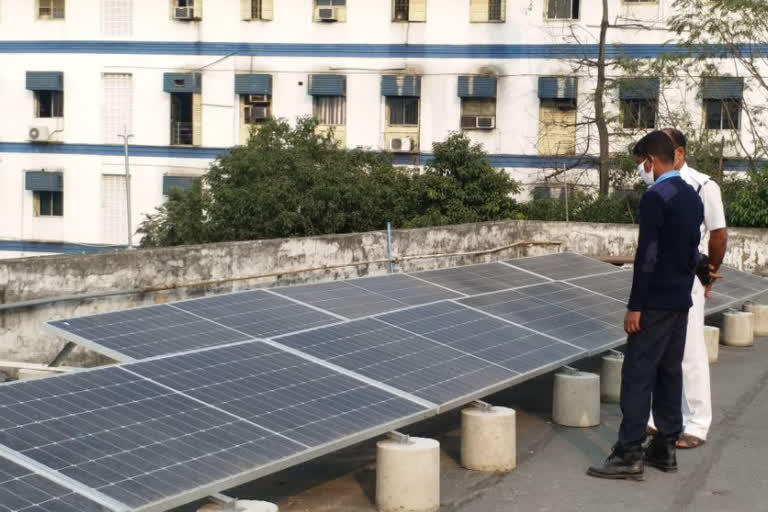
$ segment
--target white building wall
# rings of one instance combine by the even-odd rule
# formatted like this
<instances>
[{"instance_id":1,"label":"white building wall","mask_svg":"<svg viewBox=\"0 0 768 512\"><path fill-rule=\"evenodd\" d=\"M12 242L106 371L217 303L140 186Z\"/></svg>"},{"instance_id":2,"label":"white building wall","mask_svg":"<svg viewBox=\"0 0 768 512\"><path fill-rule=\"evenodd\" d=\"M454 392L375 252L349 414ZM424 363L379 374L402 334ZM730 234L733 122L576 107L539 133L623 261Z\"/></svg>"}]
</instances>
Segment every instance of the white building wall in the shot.
<instances>
[{"instance_id":1,"label":"white building wall","mask_svg":"<svg viewBox=\"0 0 768 512\"><path fill-rule=\"evenodd\" d=\"M420 152L429 153L433 144L459 128L461 102L457 95L457 75L491 72L498 76L496 130L467 132L493 155L537 155L539 104L536 82L541 75L570 75L573 71L570 62L556 59L508 58L380 58L364 48L352 56L343 54L339 44L475 45L482 56L488 52L479 45L575 44L579 41L594 44L601 14L596 2L582 0L582 18L574 23L544 20L544 0L507 0L506 23L469 23L469 0L427 0L427 23L391 23L391 0L347 0L347 23L313 23L311 0L274 0L274 21L241 21L239 0L204 0L203 21L185 22L171 20L169 0L67 0L65 20L36 20L33 1L0 0L0 41L76 41L196 43L231 42L299 45L296 56L198 55L145 55L134 47L123 53L17 53L1 51L4 72L0 73L0 223L0 243L4 240L37 240L95 244L108 242L102 220L102 175L124 172L122 155L104 156L104 142L116 143L114 135L105 133L103 73L129 73L132 85L131 144L166 148L170 143L170 97L163 89L164 72L202 72L202 148L227 148L240 141L238 99L234 92L235 73L268 73L273 75L273 115L291 120L312 114L312 98L306 93L309 73L336 72L347 75L347 147L383 148L385 111L380 89L381 75L402 72L422 75ZM209 158L132 157L133 227L163 202L162 181L164 174L200 175L211 162ZM23 170L64 170L64 217L33 217L31 192L24 191ZM64 119L34 119L33 93L25 89L26 71L61 71L64 75ZM637 5L611 0L611 22L623 18L646 20L651 27L660 27L673 0ZM69 155L38 152L28 145L21 151L2 150L2 143L25 143L31 125L44 125L59 132L53 137ZM661 43L670 38L664 30L610 30L608 42ZM579 83L581 116L590 113L589 94L595 81L584 76ZM132 17L127 22L104 25L104 9L117 6ZM518 178L531 182L543 173L534 167L509 170ZM683 99L701 114L695 92L683 91ZM308 55L322 44L331 56Z\"/></svg>"}]
</instances>

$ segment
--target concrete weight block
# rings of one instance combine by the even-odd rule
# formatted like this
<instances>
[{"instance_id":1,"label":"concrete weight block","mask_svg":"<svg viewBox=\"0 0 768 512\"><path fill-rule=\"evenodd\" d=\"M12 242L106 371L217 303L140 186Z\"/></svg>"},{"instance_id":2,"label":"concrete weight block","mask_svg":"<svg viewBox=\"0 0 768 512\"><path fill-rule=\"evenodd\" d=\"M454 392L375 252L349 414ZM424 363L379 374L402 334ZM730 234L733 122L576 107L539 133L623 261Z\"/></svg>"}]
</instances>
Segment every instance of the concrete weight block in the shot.
<instances>
[{"instance_id":1,"label":"concrete weight block","mask_svg":"<svg viewBox=\"0 0 768 512\"><path fill-rule=\"evenodd\" d=\"M617 403L620 401L621 381L621 375L624 357L619 353L614 353L603 356L600 379L600 391L601 401L605 403Z\"/></svg>"},{"instance_id":2,"label":"concrete weight block","mask_svg":"<svg viewBox=\"0 0 768 512\"><path fill-rule=\"evenodd\" d=\"M749 312L730 311L723 314L723 327L721 332L724 344L733 347L746 347L753 346L754 342L754 319L753 314Z\"/></svg>"},{"instance_id":3,"label":"concrete weight block","mask_svg":"<svg viewBox=\"0 0 768 512\"><path fill-rule=\"evenodd\" d=\"M711 364L717 363L719 359L719 348L720 330L718 327L710 326L704 326L704 337L708 352L709 362Z\"/></svg>"},{"instance_id":4,"label":"concrete weight block","mask_svg":"<svg viewBox=\"0 0 768 512\"><path fill-rule=\"evenodd\" d=\"M751 303L747 303L744 307L744 311L753 313L754 319L754 336L768 336L768 305Z\"/></svg>"},{"instance_id":5,"label":"concrete weight block","mask_svg":"<svg viewBox=\"0 0 768 512\"><path fill-rule=\"evenodd\" d=\"M516 467L516 435L515 410L503 407L492 407L486 410L479 408L473 407L462 410L462 429L461 456L462 466L471 470L489 472L508 472Z\"/></svg>"},{"instance_id":6,"label":"concrete weight block","mask_svg":"<svg viewBox=\"0 0 768 512\"><path fill-rule=\"evenodd\" d=\"M230 506L217 504L208 504L198 509L198 512L278 512L278 508L277 505L270 503L261 501L247 500L238 500L235 504L234 508Z\"/></svg>"},{"instance_id":7,"label":"concrete weight block","mask_svg":"<svg viewBox=\"0 0 768 512\"><path fill-rule=\"evenodd\" d=\"M553 404L553 420L556 424L573 427L592 427L600 424L600 378L597 374L579 371L574 373L568 372L560 372L555 374L554 379Z\"/></svg>"},{"instance_id":8,"label":"concrete weight block","mask_svg":"<svg viewBox=\"0 0 768 512\"><path fill-rule=\"evenodd\" d=\"M409 442L405 443L390 439L379 441L377 447L376 504L380 512L436 512L440 507L440 446L438 441L424 438L410 438Z\"/></svg>"}]
</instances>

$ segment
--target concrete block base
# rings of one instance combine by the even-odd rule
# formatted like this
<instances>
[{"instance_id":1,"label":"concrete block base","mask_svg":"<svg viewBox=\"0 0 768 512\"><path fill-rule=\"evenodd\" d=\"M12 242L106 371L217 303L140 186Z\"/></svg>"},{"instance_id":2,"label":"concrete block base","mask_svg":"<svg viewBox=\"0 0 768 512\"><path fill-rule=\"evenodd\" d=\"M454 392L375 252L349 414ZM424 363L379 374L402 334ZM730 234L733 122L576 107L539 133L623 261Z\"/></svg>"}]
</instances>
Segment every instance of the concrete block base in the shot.
<instances>
[{"instance_id":1,"label":"concrete block base","mask_svg":"<svg viewBox=\"0 0 768 512\"><path fill-rule=\"evenodd\" d=\"M754 319L754 336L768 336L768 305L751 303L749 303L744 306L744 311L753 313Z\"/></svg>"},{"instance_id":2,"label":"concrete block base","mask_svg":"<svg viewBox=\"0 0 768 512\"><path fill-rule=\"evenodd\" d=\"M555 374L554 381L553 404L553 422L560 425L574 427L592 427L600 424L600 377L596 374L584 372L578 372L574 374L562 372Z\"/></svg>"},{"instance_id":3,"label":"concrete block base","mask_svg":"<svg viewBox=\"0 0 768 512\"><path fill-rule=\"evenodd\" d=\"M704 336L709 358L709 363L712 364L717 363L719 359L719 350L720 330L718 327L710 326L704 326Z\"/></svg>"},{"instance_id":4,"label":"concrete block base","mask_svg":"<svg viewBox=\"0 0 768 512\"><path fill-rule=\"evenodd\" d=\"M461 456L462 466L471 470L489 472L508 472L516 467L516 433L515 410L503 407L493 407L488 410L473 407L462 410L462 429Z\"/></svg>"},{"instance_id":5,"label":"concrete block base","mask_svg":"<svg viewBox=\"0 0 768 512\"><path fill-rule=\"evenodd\" d=\"M602 402L607 403L617 403L620 401L621 381L621 375L623 363L623 355L617 354L610 354L602 357L602 363L600 379L600 397Z\"/></svg>"},{"instance_id":6,"label":"concrete block base","mask_svg":"<svg viewBox=\"0 0 768 512\"><path fill-rule=\"evenodd\" d=\"M198 509L198 512L278 512L278 507L274 504L262 501L244 500L237 500L234 508L218 504L208 504Z\"/></svg>"},{"instance_id":7,"label":"concrete block base","mask_svg":"<svg viewBox=\"0 0 768 512\"><path fill-rule=\"evenodd\" d=\"M723 326L722 331L723 343L728 346L737 347L746 347L753 346L754 342L754 318L752 313L746 312L727 312L723 314Z\"/></svg>"},{"instance_id":8,"label":"concrete block base","mask_svg":"<svg viewBox=\"0 0 768 512\"><path fill-rule=\"evenodd\" d=\"M376 504L380 512L436 512L440 507L440 446L438 441L424 438L411 438L409 443L405 444L395 440L382 440L377 443L377 463Z\"/></svg>"}]
</instances>

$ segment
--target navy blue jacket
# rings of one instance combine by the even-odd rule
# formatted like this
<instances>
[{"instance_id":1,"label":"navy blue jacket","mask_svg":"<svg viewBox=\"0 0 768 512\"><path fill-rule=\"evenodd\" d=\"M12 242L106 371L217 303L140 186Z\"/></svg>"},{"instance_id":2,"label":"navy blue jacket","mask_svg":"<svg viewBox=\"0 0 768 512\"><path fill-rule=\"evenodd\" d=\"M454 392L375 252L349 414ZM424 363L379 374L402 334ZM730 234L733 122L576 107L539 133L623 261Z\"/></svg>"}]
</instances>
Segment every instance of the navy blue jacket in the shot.
<instances>
[{"instance_id":1,"label":"navy blue jacket","mask_svg":"<svg viewBox=\"0 0 768 512\"><path fill-rule=\"evenodd\" d=\"M640 202L638 247L635 258L633 282L628 307L630 311L657 310L686 311L692 306L691 293L695 272L699 259L700 227L703 221L703 204L696 191L677 175L655 183L644 195Z\"/></svg>"}]
</instances>

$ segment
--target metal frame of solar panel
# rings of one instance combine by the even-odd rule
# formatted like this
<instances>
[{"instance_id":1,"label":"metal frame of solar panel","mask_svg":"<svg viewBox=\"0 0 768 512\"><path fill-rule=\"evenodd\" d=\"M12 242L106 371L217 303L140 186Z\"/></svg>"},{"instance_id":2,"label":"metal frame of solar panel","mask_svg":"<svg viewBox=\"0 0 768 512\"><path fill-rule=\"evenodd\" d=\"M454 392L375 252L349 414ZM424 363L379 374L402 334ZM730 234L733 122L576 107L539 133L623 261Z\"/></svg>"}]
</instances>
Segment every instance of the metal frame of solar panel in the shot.
<instances>
[{"instance_id":1,"label":"metal frame of solar panel","mask_svg":"<svg viewBox=\"0 0 768 512\"><path fill-rule=\"evenodd\" d=\"M164 325L157 317L187 318L204 332L227 333L202 348L194 337L191 350L150 357L108 368L15 385L15 395L41 401L35 405L49 404L50 412L36 412L35 426L19 430L18 411L33 414L28 404L15 405L6 419L19 435L9 437L0 417L0 439L57 467L57 455L79 452L39 450L34 441L73 430L73 425L57 424L60 429L37 431L41 414L61 415L73 406L88 419L74 431L112 424L123 425L133 414L156 426L161 437L180 430L186 436L201 435L194 462L208 456L213 469L201 480L201 467L179 465L179 446L169 440L177 455L162 452L148 454L147 461L168 460L180 474L163 467L163 479L139 482L140 488L123 488L104 481L115 495L130 496L147 487L157 500L139 505L136 510L152 512L181 504L245 482L452 408L587 356L625 343L619 332L624 305L608 282L619 285L630 273L577 254L564 254L431 271L231 294L56 322L50 327L61 334L64 326L80 333L65 332L67 338L77 341L92 327L104 337L126 335L101 319L143 323L148 315L150 328ZM66 468L95 486L115 469L141 465L135 457L126 462L107 454L113 467ZM768 290L766 279L755 283L736 272L729 293L754 296ZM262 444L253 444L268 437L281 439L286 450L265 461ZM91 451L120 445L114 437L100 440L101 431L88 433ZM231 443L219 452L234 456L229 463L203 450L217 442ZM56 389L67 391L65 405L49 403L53 391L45 389L56 378ZM104 403L119 410L116 418L94 414L89 407ZM120 377L121 393L110 392L101 372ZM0 385L0 406L8 410L6 387ZM229 473L212 482L209 474L229 467ZM96 379L98 392L84 385L82 379ZM234 445L250 454L246 458L232 454ZM129 436L130 440L146 439L147 430ZM144 405L160 399L169 402L161 407ZM79 392L91 406L77 405ZM195 488L180 488L180 482L195 483ZM209 429L224 429L220 435L210 436ZM595 332L604 332L598 343L592 341ZM548 325L557 317L564 325ZM81 450L90 449L74 438ZM18 390L37 390L38 396ZM204 419L193 421L193 411ZM172 416L183 413L184 422Z\"/></svg>"}]
</instances>

